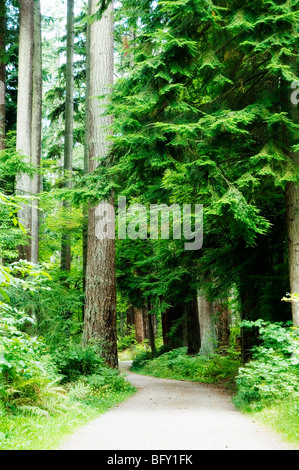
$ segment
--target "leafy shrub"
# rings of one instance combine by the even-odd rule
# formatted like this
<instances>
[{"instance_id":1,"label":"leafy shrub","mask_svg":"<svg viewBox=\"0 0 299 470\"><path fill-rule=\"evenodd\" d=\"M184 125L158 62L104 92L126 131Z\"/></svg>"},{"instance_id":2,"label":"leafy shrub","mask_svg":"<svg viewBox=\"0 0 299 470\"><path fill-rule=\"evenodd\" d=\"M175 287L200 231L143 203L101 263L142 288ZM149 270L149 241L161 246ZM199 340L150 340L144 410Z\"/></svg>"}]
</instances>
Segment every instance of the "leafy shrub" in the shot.
<instances>
[{"instance_id":1,"label":"leafy shrub","mask_svg":"<svg viewBox=\"0 0 299 470\"><path fill-rule=\"evenodd\" d=\"M149 361L153 360L153 356L151 350L147 349L143 349L138 351L137 352L136 356L134 359L132 365L132 370L138 371L138 370L143 368L148 362ZM163 345L155 351L155 358L159 357L167 352L174 354L179 354L180 349L176 349L169 352L169 347L164 345Z\"/></svg>"},{"instance_id":2,"label":"leafy shrub","mask_svg":"<svg viewBox=\"0 0 299 470\"><path fill-rule=\"evenodd\" d=\"M138 353L137 355L133 361L132 366L132 370L135 371L142 369L146 364L146 363L152 359L151 352L148 350Z\"/></svg>"},{"instance_id":3,"label":"leafy shrub","mask_svg":"<svg viewBox=\"0 0 299 470\"><path fill-rule=\"evenodd\" d=\"M76 401L83 401L86 403L92 403L94 398L105 399L113 400L113 396L119 396L123 393L131 392L135 390L131 384L125 380L125 376L115 369L108 368L107 366L100 366L96 374L85 376L81 376L74 382L68 385L69 389L68 394L70 398Z\"/></svg>"},{"instance_id":4,"label":"leafy shrub","mask_svg":"<svg viewBox=\"0 0 299 470\"><path fill-rule=\"evenodd\" d=\"M119 373L117 370L105 367L101 370L101 374L95 374L88 376L82 376L78 381L71 385L70 396L77 399L83 399L92 396L105 397L108 395L110 396L115 393L124 392L131 390L133 388L125 379L124 375Z\"/></svg>"},{"instance_id":5,"label":"leafy shrub","mask_svg":"<svg viewBox=\"0 0 299 470\"><path fill-rule=\"evenodd\" d=\"M299 336L296 329L286 327L279 323L268 323L261 320L254 322L243 322L245 327L258 327L261 343L260 345L253 348L253 353L252 360L239 370L238 376L236 380L237 386L237 393L233 400L238 407L245 409L261 409L268 404L290 397L299 397Z\"/></svg>"},{"instance_id":6,"label":"leafy shrub","mask_svg":"<svg viewBox=\"0 0 299 470\"><path fill-rule=\"evenodd\" d=\"M104 369L106 369L103 359L99 354L96 347L91 346L83 348L78 345L65 345L64 347L60 346L58 350L52 353L53 359L58 371L63 377L63 382L70 382L75 381L81 377L99 373Z\"/></svg>"},{"instance_id":7,"label":"leafy shrub","mask_svg":"<svg viewBox=\"0 0 299 470\"><path fill-rule=\"evenodd\" d=\"M120 374L117 370L113 369L106 368L102 370L101 375L92 375L86 378L87 384L91 387L94 392L102 392L103 390L107 390L115 392L122 391L126 390L129 384L125 380L124 375Z\"/></svg>"},{"instance_id":8,"label":"leafy shrub","mask_svg":"<svg viewBox=\"0 0 299 470\"><path fill-rule=\"evenodd\" d=\"M22 312L13 308L6 304L0 303L0 332L1 336L0 347L0 371L1 375L0 386L0 399L5 405L10 407L32 405L40 402L40 397L46 387L54 381L58 380L55 368L51 361L44 343L38 338L27 335L23 330L26 324L34 322L31 318Z\"/></svg>"}]
</instances>

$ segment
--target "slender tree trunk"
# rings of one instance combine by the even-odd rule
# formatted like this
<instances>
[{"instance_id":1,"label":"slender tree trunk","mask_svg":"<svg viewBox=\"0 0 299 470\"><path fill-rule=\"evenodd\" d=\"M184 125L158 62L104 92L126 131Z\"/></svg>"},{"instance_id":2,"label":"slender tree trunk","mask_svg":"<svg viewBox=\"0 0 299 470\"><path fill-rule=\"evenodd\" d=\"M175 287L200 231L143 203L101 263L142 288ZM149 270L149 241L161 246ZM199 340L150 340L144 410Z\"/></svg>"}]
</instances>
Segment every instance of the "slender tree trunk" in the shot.
<instances>
[{"instance_id":1,"label":"slender tree trunk","mask_svg":"<svg viewBox=\"0 0 299 470\"><path fill-rule=\"evenodd\" d=\"M299 293L299 184L294 182L288 182L286 193L287 209L287 218L288 236L289 258L290 286L292 294ZM299 327L299 302L292 302L292 318L294 327ZM299 168L299 152L296 152L297 155L293 154L293 160Z\"/></svg>"},{"instance_id":2,"label":"slender tree trunk","mask_svg":"<svg viewBox=\"0 0 299 470\"><path fill-rule=\"evenodd\" d=\"M215 323L213 319L213 312L212 303L208 301L200 295L198 297L198 308L200 328L201 340L201 344L200 353L204 355L209 355L215 353L217 341L216 340Z\"/></svg>"},{"instance_id":3,"label":"slender tree trunk","mask_svg":"<svg viewBox=\"0 0 299 470\"><path fill-rule=\"evenodd\" d=\"M142 343L145 339L144 324L144 319L143 310L139 308L133 307L134 313L134 314L135 336L138 343Z\"/></svg>"},{"instance_id":4,"label":"slender tree trunk","mask_svg":"<svg viewBox=\"0 0 299 470\"><path fill-rule=\"evenodd\" d=\"M5 50L6 46L6 8L5 1L2 0L0 7L0 151L4 150L5 146L5 94L6 72L6 54Z\"/></svg>"},{"instance_id":5,"label":"slender tree trunk","mask_svg":"<svg viewBox=\"0 0 299 470\"><path fill-rule=\"evenodd\" d=\"M230 334L230 319L228 306L226 301L219 301L213 303L213 309L215 313L216 319L216 329L218 348L224 353L229 346Z\"/></svg>"},{"instance_id":6,"label":"slender tree trunk","mask_svg":"<svg viewBox=\"0 0 299 470\"><path fill-rule=\"evenodd\" d=\"M111 367L118 368L116 322L116 284L115 261L115 240L98 237L97 226L99 219L99 208L91 207L89 211L87 258L86 277L86 295L84 321L83 343L87 344L93 342L99 345L104 361ZM104 114L112 89L114 74L114 23L113 16L114 6L112 1L101 19L92 23L90 30L90 87L89 91L91 99L89 105L89 167L90 171L94 170L98 164L95 158L108 158L111 152L111 145L107 138L111 132L110 128L113 118ZM98 0L90 0L90 10L93 15L98 9ZM97 100L99 96L106 96L101 101ZM112 197L108 203L115 205Z\"/></svg>"},{"instance_id":7,"label":"slender tree trunk","mask_svg":"<svg viewBox=\"0 0 299 470\"><path fill-rule=\"evenodd\" d=\"M70 187L72 181L70 181L73 165L73 128L74 106L74 68L73 64L74 56L74 0L68 0L67 5L67 45L66 49L67 53L66 70L66 95L65 118L65 132L64 155L64 174L67 178L66 187ZM68 233L62 233L61 260L61 269L64 271L70 271L71 267L71 235ZM63 204L65 210L70 211L71 209L68 202L64 201Z\"/></svg>"},{"instance_id":8,"label":"slender tree trunk","mask_svg":"<svg viewBox=\"0 0 299 470\"><path fill-rule=\"evenodd\" d=\"M151 349L152 357L154 357L156 352L155 340L154 321L154 316L151 312L152 308L150 304L148 304L145 308L144 310L147 317L148 329L148 337L150 344Z\"/></svg>"},{"instance_id":9,"label":"slender tree trunk","mask_svg":"<svg viewBox=\"0 0 299 470\"><path fill-rule=\"evenodd\" d=\"M290 282L291 294L299 294L299 182L297 181L287 183L286 190L287 225L288 233L289 270L290 276ZM299 123L299 105L293 103L289 95L287 102L288 111L293 122L298 125ZM299 302L292 302L292 314L293 324L295 327L299 327ZM290 157L295 168L299 171L299 151L294 152L290 152ZM289 141L290 147L296 143L296 139L298 136L298 130L296 135L289 135ZM296 70L296 57L290 61L294 71L298 71L298 66ZM289 94L291 96L291 89Z\"/></svg>"},{"instance_id":10,"label":"slender tree trunk","mask_svg":"<svg viewBox=\"0 0 299 470\"><path fill-rule=\"evenodd\" d=\"M34 45L33 68L33 82L32 105L32 132L31 139L32 145L31 156L31 160L34 166L39 170L41 162L41 137L42 115L42 52L41 29L41 23L40 0L35 0L34 5ZM32 227L31 232L32 236L31 247L31 261L36 264L38 263L39 259L39 204L37 198L32 203ZM31 185L32 187L32 193L35 198L40 194L40 175L38 171L33 177Z\"/></svg>"},{"instance_id":11,"label":"slender tree trunk","mask_svg":"<svg viewBox=\"0 0 299 470\"><path fill-rule=\"evenodd\" d=\"M32 81L33 59L33 36L34 38L33 18L34 0L20 0L20 14L19 53L18 78L18 95L17 118L17 150L25 157L25 161L31 163L31 139L32 97ZM26 230L30 238L31 234L31 226L32 220L31 201L27 201L29 204L22 204L21 208L18 214L19 220ZM30 196L31 192L31 179L29 175L25 174L19 174L16 179L16 193L21 196ZM20 258L24 258L31 261L31 243L23 247L19 247Z\"/></svg>"},{"instance_id":12,"label":"slender tree trunk","mask_svg":"<svg viewBox=\"0 0 299 470\"><path fill-rule=\"evenodd\" d=\"M85 130L84 153L84 174L87 175L89 171L89 112L90 90L90 24L88 21L87 25L86 46L86 78L85 101ZM83 247L83 290L84 296L86 291L86 279L87 257L88 226L88 205L84 204L83 209L82 245ZM91 14L91 1L88 4L88 18ZM83 305L83 322L84 320L84 312L85 308Z\"/></svg>"}]
</instances>

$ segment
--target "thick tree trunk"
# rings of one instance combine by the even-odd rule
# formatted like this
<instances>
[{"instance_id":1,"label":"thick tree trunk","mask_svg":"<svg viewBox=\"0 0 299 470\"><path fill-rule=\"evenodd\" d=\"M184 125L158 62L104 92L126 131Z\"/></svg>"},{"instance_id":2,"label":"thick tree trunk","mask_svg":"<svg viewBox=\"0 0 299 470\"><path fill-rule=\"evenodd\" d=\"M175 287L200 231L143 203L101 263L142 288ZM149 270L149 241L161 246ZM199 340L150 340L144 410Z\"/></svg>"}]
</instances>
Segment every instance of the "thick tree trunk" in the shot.
<instances>
[{"instance_id":1,"label":"thick tree trunk","mask_svg":"<svg viewBox=\"0 0 299 470\"><path fill-rule=\"evenodd\" d=\"M32 125L31 121L32 115L32 81L33 59L33 39L34 35L33 20L34 0L20 0L20 12L19 53L18 78L18 96L17 119L17 150L25 157L25 161L31 163L31 131ZM18 214L19 220L26 230L30 238L31 234L32 215L31 206L31 201L26 201L30 204L22 204L21 208ZM29 175L25 174L19 174L16 179L16 193L21 196L25 197L31 195L31 179ZM19 247L20 258L24 258L31 261L31 243L23 247Z\"/></svg>"},{"instance_id":2,"label":"thick tree trunk","mask_svg":"<svg viewBox=\"0 0 299 470\"><path fill-rule=\"evenodd\" d=\"M66 65L66 94L65 117L65 131L64 154L64 174L67 179L66 187L70 187L71 183L70 181L73 165L73 128L74 106L74 77L73 73L74 43L74 0L68 0L67 5L67 41L66 54L67 58ZM71 235L68 233L62 233L61 256L61 269L64 271L70 271L71 267ZM67 210L71 210L68 202L64 201L62 206Z\"/></svg>"},{"instance_id":3,"label":"thick tree trunk","mask_svg":"<svg viewBox=\"0 0 299 470\"><path fill-rule=\"evenodd\" d=\"M98 236L97 227L99 220L99 212L97 207L91 207L89 211L87 258L86 277L86 294L84 322L83 344L94 342L99 345L105 362L111 367L118 368L116 324L116 283L115 260L115 239L104 239ZM92 23L90 29L90 77L89 92L90 96L89 111L89 168L92 172L98 165L96 158L108 158L111 151L111 145L107 139L111 132L110 128L113 118L104 114L112 89L114 74L114 25L113 16L114 6L112 1L100 20ZM93 15L98 9L98 0L90 0L90 10ZM101 101L97 100L99 96L106 96ZM115 205L112 197L109 205Z\"/></svg>"},{"instance_id":4,"label":"thick tree trunk","mask_svg":"<svg viewBox=\"0 0 299 470\"><path fill-rule=\"evenodd\" d=\"M41 29L41 23L40 0L35 0L34 5L34 44L33 67L33 79L32 102L32 112L31 159L32 163L39 171L41 162L41 137L42 115L42 52ZM33 199L32 203L31 256L31 261L37 265L39 261L39 204L37 199ZM33 196L37 198L40 192L40 175L38 171L33 177L31 184L31 191Z\"/></svg>"},{"instance_id":5,"label":"thick tree trunk","mask_svg":"<svg viewBox=\"0 0 299 470\"><path fill-rule=\"evenodd\" d=\"M204 355L210 355L215 353L216 349L217 342L216 338L215 323L213 317L213 308L212 303L208 301L200 295L198 297L198 308L200 328L201 344L200 353Z\"/></svg>"},{"instance_id":6,"label":"thick tree trunk","mask_svg":"<svg viewBox=\"0 0 299 470\"><path fill-rule=\"evenodd\" d=\"M6 44L6 8L5 1L2 1L0 5L0 151L4 150L5 146L5 94L6 72L6 57L5 59L6 51L5 52Z\"/></svg>"}]
</instances>

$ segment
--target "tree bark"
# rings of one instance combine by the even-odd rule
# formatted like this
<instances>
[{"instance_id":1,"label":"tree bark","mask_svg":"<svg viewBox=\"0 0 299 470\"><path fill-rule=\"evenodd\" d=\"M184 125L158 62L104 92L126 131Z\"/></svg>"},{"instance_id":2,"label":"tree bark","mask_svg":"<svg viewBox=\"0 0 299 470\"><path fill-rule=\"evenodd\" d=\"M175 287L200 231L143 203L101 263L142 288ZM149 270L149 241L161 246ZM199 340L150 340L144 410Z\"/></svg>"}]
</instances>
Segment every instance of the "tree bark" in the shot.
<instances>
[{"instance_id":1,"label":"tree bark","mask_svg":"<svg viewBox=\"0 0 299 470\"><path fill-rule=\"evenodd\" d=\"M5 95L6 71L6 10L6 6L4 0L0 5L0 151L4 150L5 148Z\"/></svg>"},{"instance_id":2,"label":"tree bark","mask_svg":"<svg viewBox=\"0 0 299 470\"><path fill-rule=\"evenodd\" d=\"M143 310L139 308L133 307L134 312L134 316L135 332L136 340L138 343L142 343L145 339L144 322L144 317Z\"/></svg>"},{"instance_id":3,"label":"tree bark","mask_svg":"<svg viewBox=\"0 0 299 470\"><path fill-rule=\"evenodd\" d=\"M143 311L144 315L144 320L146 320L147 327L146 330L146 338L148 338L150 344L152 355L152 357L154 357L156 352L155 341L154 317L154 316L151 312L151 307L148 303L148 305L146 305Z\"/></svg>"},{"instance_id":4,"label":"tree bark","mask_svg":"<svg viewBox=\"0 0 299 470\"><path fill-rule=\"evenodd\" d=\"M299 294L299 182L297 181L287 182L286 189L286 208L287 218L288 240L289 266L291 294ZM293 103L289 95L288 100L289 113L292 120L295 124L299 125L299 105ZM292 318L294 327L299 327L299 302L292 302ZM290 158L294 166L298 172L299 166L299 151L294 152L290 151ZM290 147L295 144L297 135L290 133L289 142ZM292 59L291 64L296 71L296 59Z\"/></svg>"},{"instance_id":5,"label":"tree bark","mask_svg":"<svg viewBox=\"0 0 299 470\"><path fill-rule=\"evenodd\" d=\"M84 321L83 343L88 344L92 342L97 343L107 366L118 368L116 322L116 283L115 260L115 239L102 239L97 232L97 225L99 221L98 208L92 206L89 211L86 280L86 295ZM111 131L110 127L114 118L104 114L112 89L114 74L114 25L113 16L114 6L112 1L101 19L92 23L90 29L90 80L89 91L90 95L89 110L89 168L91 172L99 165L95 158L108 158L111 152L111 145L107 138ZM98 0L90 0L90 8L91 14L97 13L98 5ZM105 96L104 100L98 101L98 96ZM114 202L111 197L109 203L114 206Z\"/></svg>"},{"instance_id":6,"label":"tree bark","mask_svg":"<svg viewBox=\"0 0 299 470\"><path fill-rule=\"evenodd\" d=\"M24 156L27 163L31 163L31 147L32 91L33 49L33 41L34 33L33 20L34 0L20 0L20 12L19 53L18 76L18 95L17 118L17 150ZM27 200L28 204L22 204L18 216L20 222L24 227L29 237L31 236L32 213L31 208L31 202ZM22 173L16 177L16 193L21 196L25 197L31 195L31 179L29 175ZM27 245L19 248L20 257L31 261L31 242Z\"/></svg>"},{"instance_id":7,"label":"tree bark","mask_svg":"<svg viewBox=\"0 0 299 470\"><path fill-rule=\"evenodd\" d=\"M223 301L213 302L213 309L215 313L216 318L216 322L215 324L216 328L217 340L218 348L223 352L225 352L229 346L230 336L230 320L229 311L228 307L227 302Z\"/></svg>"},{"instance_id":8,"label":"tree bark","mask_svg":"<svg viewBox=\"0 0 299 470\"><path fill-rule=\"evenodd\" d=\"M198 308L200 328L201 342L200 354L207 355L215 354L217 341L216 339L215 324L213 318L213 312L212 303L208 301L200 295L198 297Z\"/></svg>"},{"instance_id":9,"label":"tree bark","mask_svg":"<svg viewBox=\"0 0 299 470\"><path fill-rule=\"evenodd\" d=\"M85 129L84 152L84 174L87 175L89 171L89 112L90 90L90 24L88 20L87 24L86 43L86 78L85 101ZM88 224L88 205L84 203L83 210L82 240L83 256L83 290L84 296L86 291L86 279L87 257ZM88 6L88 18L91 14L91 4L89 1ZM83 322L84 320L84 310L85 310L83 305Z\"/></svg>"},{"instance_id":10,"label":"tree bark","mask_svg":"<svg viewBox=\"0 0 299 470\"><path fill-rule=\"evenodd\" d=\"M65 116L65 131L64 154L64 175L67 179L65 185L66 189L72 185L70 180L73 167L73 128L74 106L74 68L73 64L74 58L74 0L68 0L67 5L67 41L66 54L67 58L66 63L66 93ZM64 271L70 271L71 267L71 235L68 233L62 233L61 254L61 269ZM68 202L64 201L63 206L65 210L70 211L71 209Z\"/></svg>"},{"instance_id":11,"label":"tree bark","mask_svg":"<svg viewBox=\"0 0 299 470\"><path fill-rule=\"evenodd\" d=\"M32 107L31 156L31 161L38 171L36 173L33 177L31 184L31 188L32 195L36 198L32 202L31 252L31 261L37 265L39 261L39 204L37 198L40 192L40 176L39 172L41 161L41 154L42 150L41 145L41 137L42 133L41 129L42 123L42 51L41 28L41 21L40 0L35 0L34 5L34 44L33 67Z\"/></svg>"}]
</instances>

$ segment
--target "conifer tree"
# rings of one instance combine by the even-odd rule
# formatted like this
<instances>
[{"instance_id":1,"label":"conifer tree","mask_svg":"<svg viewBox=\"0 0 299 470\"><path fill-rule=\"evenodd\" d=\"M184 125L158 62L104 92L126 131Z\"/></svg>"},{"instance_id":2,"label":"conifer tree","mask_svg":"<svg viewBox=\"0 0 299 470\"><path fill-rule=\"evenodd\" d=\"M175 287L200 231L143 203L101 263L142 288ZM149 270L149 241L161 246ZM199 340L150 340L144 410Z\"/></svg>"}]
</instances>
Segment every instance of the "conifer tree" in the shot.
<instances>
[{"instance_id":1,"label":"conifer tree","mask_svg":"<svg viewBox=\"0 0 299 470\"><path fill-rule=\"evenodd\" d=\"M64 156L64 175L67 180L66 187L70 187L70 182L73 165L73 153L74 103L74 33L74 0L68 0L67 5L67 38L66 55L67 59L66 66L66 90L65 113ZM62 233L61 260L61 269L64 271L70 271L71 265L71 237L69 233ZM63 204L65 211L70 211L70 206L65 200Z\"/></svg>"},{"instance_id":2,"label":"conifer tree","mask_svg":"<svg viewBox=\"0 0 299 470\"><path fill-rule=\"evenodd\" d=\"M43 86L42 69L42 58L41 19L40 0L35 0L34 5L34 38L32 90L32 114L31 137L31 162L34 166L36 170L31 182L31 192L33 197L35 197L32 202L31 246L31 259L32 263L38 264L39 260L39 206L38 199L41 189L41 179L39 171L41 166L42 124L42 90Z\"/></svg>"},{"instance_id":3,"label":"conifer tree","mask_svg":"<svg viewBox=\"0 0 299 470\"><path fill-rule=\"evenodd\" d=\"M116 296L115 251L115 240L102 238L98 231L98 226L100 219L99 206L94 206L89 209L88 222L88 234L85 303L83 344L93 343L97 345L106 363L111 367L118 368L116 325ZM88 87L90 96L88 111L89 116L88 133L89 161L89 170L94 171L98 165L104 165L111 153L111 144L107 139L111 132L112 116L107 114L107 108L112 90L114 71L114 20L113 16L114 6L112 1L100 20L93 21L90 27L89 54L89 62L90 66ZM91 0L89 11L94 15L97 11L97 0ZM109 203L113 205L113 200L110 196Z\"/></svg>"},{"instance_id":4,"label":"conifer tree","mask_svg":"<svg viewBox=\"0 0 299 470\"><path fill-rule=\"evenodd\" d=\"M288 287L285 281L287 269L285 261L286 230L283 226L285 217L285 184L296 187L297 170L289 156L291 148L284 137L297 129L296 118L291 118L282 98L281 78L286 81L288 91L297 76L288 59L297 49L298 2L249 2L219 3L183 0L171 2L123 2L124 10L129 17L127 29L136 23L134 46L134 67L118 82L114 99L115 129L114 150L116 162L109 175L114 173L117 186L136 199L148 203L167 202L204 204L204 246L200 253L196 253L190 263L195 283L209 301L226 298L233 284L239 287L243 318L255 319L261 316L284 320L290 319L288 309L281 305L280 300ZM182 266L185 253L179 259Z\"/></svg>"},{"instance_id":5,"label":"conifer tree","mask_svg":"<svg viewBox=\"0 0 299 470\"><path fill-rule=\"evenodd\" d=\"M32 73L33 68L34 26L34 0L20 0L20 22L19 45L18 85L17 133L17 150L25 157L25 161L31 163L31 154L32 108L32 86L33 82ZM28 174L22 173L17 177L16 187L17 193L25 199L22 208L19 212L19 219L21 223L25 228L30 238L31 236L32 218L31 203L28 199L31 195L31 179ZM29 243L26 247L20 247L20 257L30 261L31 257L31 247Z\"/></svg>"}]
</instances>

